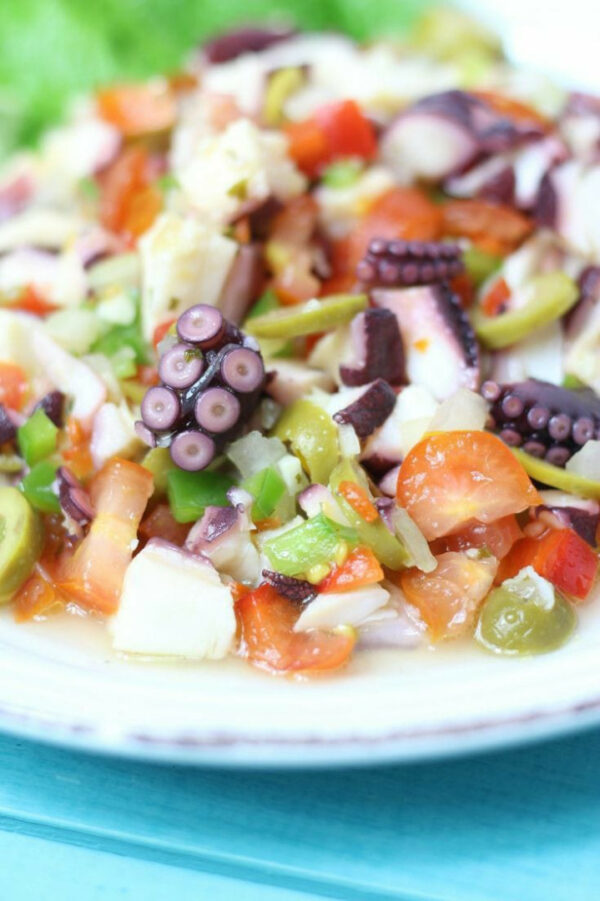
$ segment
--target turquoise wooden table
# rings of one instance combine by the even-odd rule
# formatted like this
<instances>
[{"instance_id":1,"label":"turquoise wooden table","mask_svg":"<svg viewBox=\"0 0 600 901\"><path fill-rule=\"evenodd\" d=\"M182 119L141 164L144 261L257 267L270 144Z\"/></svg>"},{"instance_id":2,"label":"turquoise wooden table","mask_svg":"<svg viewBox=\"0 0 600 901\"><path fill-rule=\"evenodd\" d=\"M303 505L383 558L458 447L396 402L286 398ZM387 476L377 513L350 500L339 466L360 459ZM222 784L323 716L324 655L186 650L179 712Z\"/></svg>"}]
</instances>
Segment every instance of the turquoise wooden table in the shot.
<instances>
[{"instance_id":1,"label":"turquoise wooden table","mask_svg":"<svg viewBox=\"0 0 600 901\"><path fill-rule=\"evenodd\" d=\"M513 751L424 765L315 772L215 771L142 764L77 754L0 735L0 898L7 901L111 901L115 899L207 899L218 901L304 901L324 897L362 901L397 899L408 901L594 901L600 896L600 730Z\"/></svg>"}]
</instances>

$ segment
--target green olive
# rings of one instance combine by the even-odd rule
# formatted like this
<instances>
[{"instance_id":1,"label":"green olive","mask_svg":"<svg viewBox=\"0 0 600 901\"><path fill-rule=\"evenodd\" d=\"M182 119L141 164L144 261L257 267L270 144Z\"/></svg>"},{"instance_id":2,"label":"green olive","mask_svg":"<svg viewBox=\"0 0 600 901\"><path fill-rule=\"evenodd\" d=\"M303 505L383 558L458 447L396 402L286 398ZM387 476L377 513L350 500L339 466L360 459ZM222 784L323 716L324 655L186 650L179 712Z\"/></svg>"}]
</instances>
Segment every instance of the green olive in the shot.
<instances>
[{"instance_id":1,"label":"green olive","mask_svg":"<svg viewBox=\"0 0 600 901\"><path fill-rule=\"evenodd\" d=\"M270 127L279 126L284 118L284 106L287 99L294 93L302 87L305 81L305 76L301 68L290 67L276 70L269 79L266 91L263 109L263 118L266 125Z\"/></svg>"},{"instance_id":2,"label":"green olive","mask_svg":"<svg viewBox=\"0 0 600 901\"><path fill-rule=\"evenodd\" d=\"M341 294L322 299L313 299L298 305L280 308L248 320L246 324L246 330L257 338L288 339L329 330L352 320L354 316L365 309L368 304L368 297L363 294L349 295Z\"/></svg>"},{"instance_id":3,"label":"green olive","mask_svg":"<svg viewBox=\"0 0 600 901\"><path fill-rule=\"evenodd\" d=\"M40 519L21 492L13 487L0 487L0 603L8 602L29 576L34 565L40 554L43 540L43 529Z\"/></svg>"},{"instance_id":4,"label":"green olive","mask_svg":"<svg viewBox=\"0 0 600 901\"><path fill-rule=\"evenodd\" d=\"M506 586L517 581L513 578L491 592L481 609L475 635L477 641L490 651L503 655L518 656L545 653L556 649L563 645L572 633L576 623L576 616L570 604L555 591L553 605L548 607L534 589L529 597Z\"/></svg>"},{"instance_id":5,"label":"green olive","mask_svg":"<svg viewBox=\"0 0 600 901\"><path fill-rule=\"evenodd\" d=\"M338 458L338 431L330 416L320 407L308 400L300 399L286 409L273 430L273 435L283 441L289 442L292 450L300 459L306 472L312 481L326 484Z\"/></svg>"},{"instance_id":6,"label":"green olive","mask_svg":"<svg viewBox=\"0 0 600 901\"><path fill-rule=\"evenodd\" d=\"M573 472L553 465L545 461L535 457L519 449L511 448L514 453L532 479L543 484L574 495L585 498L600 499L600 483Z\"/></svg>"},{"instance_id":7,"label":"green olive","mask_svg":"<svg viewBox=\"0 0 600 901\"><path fill-rule=\"evenodd\" d=\"M492 349L499 349L516 343L549 323L562 317L574 304L579 296L579 292L575 282L564 273L559 271L555 271L532 278L528 286L531 292L530 299L523 307L494 316L488 316L479 309L474 309L472 319L475 332L484 345Z\"/></svg>"}]
</instances>

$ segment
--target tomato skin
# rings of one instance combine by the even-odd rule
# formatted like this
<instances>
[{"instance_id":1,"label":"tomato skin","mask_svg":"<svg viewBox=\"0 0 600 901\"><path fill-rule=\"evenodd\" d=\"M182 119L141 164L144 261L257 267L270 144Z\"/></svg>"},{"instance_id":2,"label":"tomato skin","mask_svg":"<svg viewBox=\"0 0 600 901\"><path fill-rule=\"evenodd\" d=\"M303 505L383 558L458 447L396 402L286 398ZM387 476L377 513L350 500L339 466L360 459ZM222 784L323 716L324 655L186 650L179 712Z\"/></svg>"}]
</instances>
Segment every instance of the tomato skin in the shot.
<instances>
[{"instance_id":1,"label":"tomato skin","mask_svg":"<svg viewBox=\"0 0 600 901\"><path fill-rule=\"evenodd\" d=\"M460 200L450 200L441 206L444 233L450 236L470 238L478 247L487 252L504 256L516 248L533 231L533 222L521 213L508 206L475 199L462 199Z\"/></svg>"},{"instance_id":2,"label":"tomato skin","mask_svg":"<svg viewBox=\"0 0 600 901\"><path fill-rule=\"evenodd\" d=\"M481 307L484 313L489 316L495 316L502 312L510 297L510 290L504 278L498 278L481 299Z\"/></svg>"},{"instance_id":3,"label":"tomato skin","mask_svg":"<svg viewBox=\"0 0 600 901\"><path fill-rule=\"evenodd\" d=\"M28 389L28 382L24 371L16 364L5 362L0 362L0 402L11 409L18 410L21 408Z\"/></svg>"},{"instance_id":4,"label":"tomato skin","mask_svg":"<svg viewBox=\"0 0 600 901\"><path fill-rule=\"evenodd\" d=\"M487 548L492 555L501 560L508 554L513 546L523 535L515 516L511 514L488 524L474 521L459 531L438 539L432 542L431 549L434 555L448 551L460 551L472 548Z\"/></svg>"},{"instance_id":5,"label":"tomato skin","mask_svg":"<svg viewBox=\"0 0 600 901\"><path fill-rule=\"evenodd\" d=\"M359 485L355 482L349 481L342 481L337 488L340 493L356 513L365 521L369 523L376 521L379 517L377 509L370 499L366 491Z\"/></svg>"},{"instance_id":6,"label":"tomato skin","mask_svg":"<svg viewBox=\"0 0 600 901\"><path fill-rule=\"evenodd\" d=\"M538 574L552 583L557 590L574 600L583 600L589 595L596 577L598 565L598 556L588 544L571 529L558 529L547 532L538 538L525 537L518 541L508 555L502 562L497 575L497 583L514 576L524 567L532 566Z\"/></svg>"},{"instance_id":7,"label":"tomato skin","mask_svg":"<svg viewBox=\"0 0 600 901\"><path fill-rule=\"evenodd\" d=\"M99 214L100 221L107 229L120 234L131 243L152 224L154 218L162 207L162 197L159 191L150 185L157 173L155 163L144 146L135 145L125 149L101 177L101 190Z\"/></svg>"},{"instance_id":8,"label":"tomato skin","mask_svg":"<svg viewBox=\"0 0 600 901\"><path fill-rule=\"evenodd\" d=\"M333 246L332 262L335 276L351 276L354 281L356 266L364 255L372 238L419 240L434 240L440 236L442 218L441 209L432 202L422 190L412 187L394 187L376 199L365 216L346 238L336 241Z\"/></svg>"},{"instance_id":9,"label":"tomato skin","mask_svg":"<svg viewBox=\"0 0 600 901\"><path fill-rule=\"evenodd\" d=\"M241 626L243 652L252 663L259 667L278 673L298 673L319 672L336 668L347 662L355 643L354 637L346 633L330 633L319 630L294 633L293 628L301 612L292 602L283 597L269 584L264 583L256 589L245 594L236 601L236 613Z\"/></svg>"},{"instance_id":10,"label":"tomato skin","mask_svg":"<svg viewBox=\"0 0 600 901\"><path fill-rule=\"evenodd\" d=\"M377 141L374 128L370 121L364 116L356 102L352 100L346 100L340 102L329 104L317 110L314 119L325 135L329 149L330 158L357 157L367 160L373 159L377 152Z\"/></svg>"},{"instance_id":11,"label":"tomato skin","mask_svg":"<svg viewBox=\"0 0 600 901\"><path fill-rule=\"evenodd\" d=\"M331 573L318 585L319 593L328 593L348 591L379 582L385 577L380 564L372 550L367 547L359 546L353 550L342 565L334 568Z\"/></svg>"},{"instance_id":12,"label":"tomato skin","mask_svg":"<svg viewBox=\"0 0 600 901\"><path fill-rule=\"evenodd\" d=\"M317 110L314 116L302 122L291 123L285 128L288 139L288 153L302 171L311 178L317 177L324 167L333 160L346 157L359 157L366 160L373 159L377 151L377 140L374 128L354 100L346 100L329 104Z\"/></svg>"},{"instance_id":13,"label":"tomato skin","mask_svg":"<svg viewBox=\"0 0 600 901\"><path fill-rule=\"evenodd\" d=\"M394 580L398 582L408 602L417 608L428 627L433 640L458 637L471 631L477 608L491 589L498 564L494 557L474 559L462 552L446 552L437 557L437 567L432 573L424 573L414 568L395 575Z\"/></svg>"},{"instance_id":14,"label":"tomato skin","mask_svg":"<svg viewBox=\"0 0 600 901\"><path fill-rule=\"evenodd\" d=\"M149 471L135 463L117 458L112 458L93 479L90 486L90 498L96 514L87 535L72 554L65 555L60 567L59 590L86 608L93 609L106 614L114 613L118 606L123 579L135 545L138 527L153 488L153 478Z\"/></svg>"},{"instance_id":15,"label":"tomato skin","mask_svg":"<svg viewBox=\"0 0 600 901\"><path fill-rule=\"evenodd\" d=\"M10 309L24 311L39 316L45 316L57 310L59 308L45 299L36 289L33 285L27 285L22 291L16 301L10 305Z\"/></svg>"},{"instance_id":16,"label":"tomato skin","mask_svg":"<svg viewBox=\"0 0 600 901\"><path fill-rule=\"evenodd\" d=\"M162 85L148 84L127 84L113 86L99 92L96 99L100 116L118 128L125 137L134 137L167 130L173 126L176 114L175 100L170 90Z\"/></svg>"},{"instance_id":17,"label":"tomato skin","mask_svg":"<svg viewBox=\"0 0 600 901\"><path fill-rule=\"evenodd\" d=\"M146 542L153 538L158 538L181 547L185 543L191 525L177 523L172 514L168 504L158 504L151 512L147 514L141 522L139 529L139 536L142 541Z\"/></svg>"},{"instance_id":18,"label":"tomato skin","mask_svg":"<svg viewBox=\"0 0 600 901\"><path fill-rule=\"evenodd\" d=\"M431 434L412 448L401 465L397 485L397 502L408 511L429 541L459 531L473 520L485 523L491 523L503 517L520 512L542 501L522 466L498 437L484 431L450 431Z\"/></svg>"}]
</instances>

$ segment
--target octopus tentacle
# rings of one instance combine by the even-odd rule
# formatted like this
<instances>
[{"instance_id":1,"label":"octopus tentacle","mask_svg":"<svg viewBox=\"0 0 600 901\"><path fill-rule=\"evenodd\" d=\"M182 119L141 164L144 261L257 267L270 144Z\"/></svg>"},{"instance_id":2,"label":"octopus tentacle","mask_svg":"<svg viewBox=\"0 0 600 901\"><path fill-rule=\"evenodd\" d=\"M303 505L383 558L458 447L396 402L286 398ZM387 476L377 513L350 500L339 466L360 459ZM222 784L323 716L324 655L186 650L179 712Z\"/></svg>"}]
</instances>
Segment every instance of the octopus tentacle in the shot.
<instances>
[{"instance_id":1,"label":"octopus tentacle","mask_svg":"<svg viewBox=\"0 0 600 901\"><path fill-rule=\"evenodd\" d=\"M374 238L370 243L366 254L357 266L357 277L367 287L405 287L428 284L450 280L464 270L461 250L457 245L441 242L409 241L394 239Z\"/></svg>"},{"instance_id":2,"label":"octopus tentacle","mask_svg":"<svg viewBox=\"0 0 600 901\"><path fill-rule=\"evenodd\" d=\"M600 398L589 388L572 390L534 379L530 379L523 382L503 385L491 380L485 381L481 387L481 394L490 404L490 417L488 425L509 446L520 447L529 454L546 460L556 466L564 466L573 454L589 440L600 438Z\"/></svg>"}]
</instances>

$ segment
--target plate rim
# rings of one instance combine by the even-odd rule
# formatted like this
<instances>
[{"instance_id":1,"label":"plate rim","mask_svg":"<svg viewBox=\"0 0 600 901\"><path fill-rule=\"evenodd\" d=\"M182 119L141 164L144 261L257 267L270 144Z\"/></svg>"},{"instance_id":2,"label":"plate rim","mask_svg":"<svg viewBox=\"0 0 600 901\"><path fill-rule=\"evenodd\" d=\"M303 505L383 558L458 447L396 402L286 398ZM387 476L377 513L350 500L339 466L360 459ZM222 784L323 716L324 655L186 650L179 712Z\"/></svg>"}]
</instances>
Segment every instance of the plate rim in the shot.
<instances>
[{"instance_id":1,"label":"plate rim","mask_svg":"<svg viewBox=\"0 0 600 901\"><path fill-rule=\"evenodd\" d=\"M600 725L600 694L558 708L536 709L516 715L449 723L441 726L337 737L258 735L223 730L203 735L197 732L168 736L124 732L109 737L100 730L83 723L27 714L0 707L0 732L14 737L35 741L69 751L80 751L115 759L126 759L149 763L232 769L315 769L345 766L404 765L441 761L474 754L491 753L574 734Z\"/></svg>"}]
</instances>

